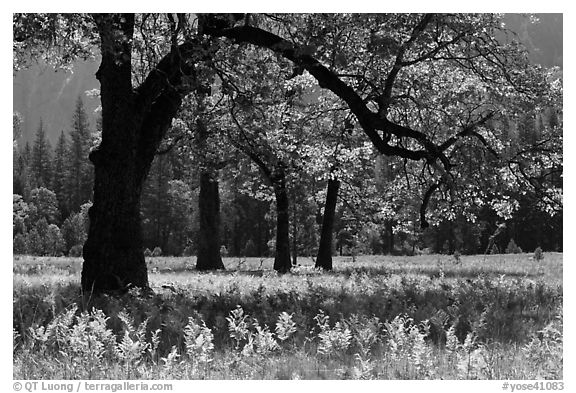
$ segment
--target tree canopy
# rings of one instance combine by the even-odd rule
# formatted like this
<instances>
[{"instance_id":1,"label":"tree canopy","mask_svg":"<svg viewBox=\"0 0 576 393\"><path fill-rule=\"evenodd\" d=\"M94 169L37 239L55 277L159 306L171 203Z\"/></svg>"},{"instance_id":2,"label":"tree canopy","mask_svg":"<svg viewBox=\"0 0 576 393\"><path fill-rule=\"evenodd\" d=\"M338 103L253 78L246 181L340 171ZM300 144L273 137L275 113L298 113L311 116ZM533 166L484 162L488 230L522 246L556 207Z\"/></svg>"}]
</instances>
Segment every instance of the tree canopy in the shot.
<instances>
[{"instance_id":1,"label":"tree canopy","mask_svg":"<svg viewBox=\"0 0 576 393\"><path fill-rule=\"evenodd\" d=\"M15 70L38 57L66 68L77 58L98 57L102 63L96 75L101 84L102 132L100 144L89 153L94 167L94 203L90 211L90 228L84 251L83 288L115 289L131 285L148 286L143 256L140 211L142 188L156 155L196 140L200 166L224 168L233 154L219 145L228 143L249 157L264 175L274 191L278 218L276 253L285 255L277 270L286 271L290 197L301 206L313 206L329 180L344 184L333 189L350 211L359 210L382 219L378 225L399 226L414 233L417 220L423 228L460 215L473 223L486 207L505 220L510 218L522 201L552 215L562 212L562 146L561 77L555 70L545 70L530 63L525 50L496 14L13 14ZM297 222L304 228L305 218L298 218L294 207L292 241L297 238ZM80 109L75 119L76 138L84 135ZM309 198L297 196L299 187L307 189ZM157 189L167 195L166 183ZM215 182L216 174L203 173ZM78 196L76 206L87 198ZM79 152L87 147L76 143ZM93 181L84 174L81 181Z\"/></svg>"}]
</instances>

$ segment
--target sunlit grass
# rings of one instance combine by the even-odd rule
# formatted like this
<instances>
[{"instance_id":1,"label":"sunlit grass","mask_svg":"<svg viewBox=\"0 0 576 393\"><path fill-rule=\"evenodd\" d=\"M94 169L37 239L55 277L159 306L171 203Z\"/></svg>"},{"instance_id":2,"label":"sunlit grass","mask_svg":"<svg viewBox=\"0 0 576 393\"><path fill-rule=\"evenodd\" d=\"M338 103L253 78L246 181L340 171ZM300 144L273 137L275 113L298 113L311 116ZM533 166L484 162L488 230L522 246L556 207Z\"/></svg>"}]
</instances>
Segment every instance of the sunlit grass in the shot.
<instances>
[{"instance_id":1,"label":"sunlit grass","mask_svg":"<svg viewBox=\"0 0 576 393\"><path fill-rule=\"evenodd\" d=\"M157 361L143 360L126 375L127 367L116 360L103 360L88 378L173 378L254 379L415 378L491 378L502 379L546 378L561 375L562 359L558 352L548 353L538 348L558 347L557 338L549 338L530 344L534 338L543 337L540 332L555 321L562 308L562 254L546 253L543 261L534 261L529 254L477 256L462 256L458 262L453 256L427 255L413 257L385 256L335 257L333 272L327 273L314 269L312 259L299 258L301 266L294 268L291 274L279 275L272 271L272 258L225 258L226 271L200 272L194 270L195 258L147 257L150 283L154 292L144 298L132 292L119 296L91 296L80 291L81 258L47 258L18 256L14 258L14 286L15 378L70 378L73 371L54 366L60 355L37 350L32 344L28 329L47 325L57 316L75 304L82 310L101 309L111 318L107 325L120 337L122 329L117 315L124 310L139 324L148 319L147 337L160 328ZM320 312L330 318L330 329L336 329L335 322L350 323L355 317L376 318L384 324L402 315L418 324L429 323L429 332L420 331L424 345L418 353L405 356L419 356L426 366L418 366L403 358L403 352L391 352L385 329L377 333L381 344L367 357L358 359L352 349L339 356L320 356L317 351L320 345L315 316ZM240 304L248 314L272 330L280 313L284 311L291 315L297 327L288 347L265 356L238 358L227 325L227 315ZM204 320L214 335L213 362L200 369L191 367L188 363L174 363L168 370L159 359L168 357L175 347L182 354L184 342L183 332L189 317ZM477 362L473 373L462 371L465 349L461 348L458 356L451 356L444 348L446 332L451 325L462 345L470 333L475 337L474 355ZM536 349L535 360L524 350L529 344ZM338 337L337 330L325 337Z\"/></svg>"}]
</instances>

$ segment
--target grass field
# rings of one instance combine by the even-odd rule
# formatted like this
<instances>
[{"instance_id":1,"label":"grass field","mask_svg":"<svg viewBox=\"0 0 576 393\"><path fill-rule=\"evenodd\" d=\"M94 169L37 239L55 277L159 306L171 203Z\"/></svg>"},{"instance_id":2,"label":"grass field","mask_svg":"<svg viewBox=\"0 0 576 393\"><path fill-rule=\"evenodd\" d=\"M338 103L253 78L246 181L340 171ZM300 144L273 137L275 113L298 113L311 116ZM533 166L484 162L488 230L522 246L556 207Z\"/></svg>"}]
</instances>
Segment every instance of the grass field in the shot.
<instances>
[{"instance_id":1,"label":"grass field","mask_svg":"<svg viewBox=\"0 0 576 393\"><path fill-rule=\"evenodd\" d=\"M315 270L311 258L299 258L300 265L289 274L279 276L271 270L272 258L225 258L226 271L201 273L194 270L195 258L147 257L150 283L154 293L143 296L135 289L121 296L81 294L79 286L81 259L14 256L14 372L14 379L124 379L128 378L149 379L341 379L438 379L562 379L562 253L545 253L544 260L536 261L528 254L469 256L426 255L411 257L370 256L334 258L334 272L326 273Z\"/></svg>"}]
</instances>

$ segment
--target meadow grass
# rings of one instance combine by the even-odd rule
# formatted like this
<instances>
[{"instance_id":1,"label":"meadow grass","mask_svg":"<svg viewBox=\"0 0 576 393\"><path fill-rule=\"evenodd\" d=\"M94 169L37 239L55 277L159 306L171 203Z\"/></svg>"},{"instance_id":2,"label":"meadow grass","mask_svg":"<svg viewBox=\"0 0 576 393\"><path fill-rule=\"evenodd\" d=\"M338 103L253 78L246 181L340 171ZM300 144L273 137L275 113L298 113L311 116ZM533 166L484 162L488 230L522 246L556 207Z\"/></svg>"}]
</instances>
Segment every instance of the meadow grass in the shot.
<instances>
[{"instance_id":1,"label":"meadow grass","mask_svg":"<svg viewBox=\"0 0 576 393\"><path fill-rule=\"evenodd\" d=\"M79 286L81 259L14 256L14 379L92 378L185 379L205 378L222 379L332 379L339 378L420 379L424 378L467 379L484 378L503 379L562 378L562 253L546 253L544 260L536 261L528 254L453 257L436 255L409 257L368 256L335 258L333 272L326 273L313 269L312 259L300 258L301 265L290 274L278 275L271 270L272 258L225 258L226 272L196 272L194 258L147 257L153 293L143 296L137 289L118 296L81 294ZM73 346L88 337L102 349L101 354L79 352ZM295 326L288 339L276 330L283 312ZM106 321L86 315L67 324L60 319L74 306L74 316L102 311ZM120 346L128 336L137 349L148 348L127 359ZM232 327L233 314L240 305L245 319ZM199 364L197 360L202 353L209 353L210 361ZM107 329L115 339L113 343L105 340ZM126 314L131 322L122 319Z\"/></svg>"}]
</instances>

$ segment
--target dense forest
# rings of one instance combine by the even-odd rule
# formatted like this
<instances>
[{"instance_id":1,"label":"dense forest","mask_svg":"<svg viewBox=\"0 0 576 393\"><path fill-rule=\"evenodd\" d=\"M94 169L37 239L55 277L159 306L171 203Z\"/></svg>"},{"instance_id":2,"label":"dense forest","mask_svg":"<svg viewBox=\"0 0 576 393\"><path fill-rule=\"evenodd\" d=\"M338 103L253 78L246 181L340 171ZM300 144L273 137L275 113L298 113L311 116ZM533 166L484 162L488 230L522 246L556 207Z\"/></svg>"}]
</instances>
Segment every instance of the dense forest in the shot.
<instances>
[{"instance_id":1,"label":"dense forest","mask_svg":"<svg viewBox=\"0 0 576 393\"><path fill-rule=\"evenodd\" d=\"M203 255L216 249L223 256L284 256L296 264L298 256L382 254L455 253L470 254L562 249L562 70L529 64L526 50L514 40L496 15L326 15L276 16L257 14L243 17L215 15L168 17L144 14L118 20L95 17L99 29L129 29L124 33L133 35L130 69L130 84L139 85L137 92L160 91L160 75L179 68L165 88L180 85L176 99L167 94L162 116L133 119L107 116L91 129L81 95L77 100L68 130L62 130L56 146L50 145L41 119L33 142L20 143L22 116L14 112L14 227L14 253L45 255L80 255L90 227L89 216L98 165L102 164L102 182L109 181L116 165L98 158L107 147L112 158L135 165L134 174L114 177L113 181L122 186L122 176L136 183L125 186L130 208L114 203L113 209L140 211L133 228L142 233L142 250L151 255ZM16 16L15 53L31 51L25 44L35 24L49 23L51 18L23 16ZM142 137L104 142L122 122L143 124ZM112 113L116 82L102 79L103 64L97 74L108 101L103 99L102 113ZM77 57L87 57L96 41L69 41L66 35L59 47L70 46ZM94 35L83 16L64 16L64 26ZM142 106L156 103L142 93ZM174 69L174 60L193 57ZM148 34L156 35L157 45L147 42ZM92 225L102 237L106 226ZM107 214L103 204L96 215L101 218ZM112 181L104 188L108 194L115 188ZM278 37L285 33L292 43ZM15 56L15 62L30 58Z\"/></svg>"}]
</instances>

